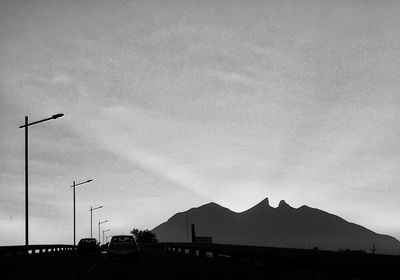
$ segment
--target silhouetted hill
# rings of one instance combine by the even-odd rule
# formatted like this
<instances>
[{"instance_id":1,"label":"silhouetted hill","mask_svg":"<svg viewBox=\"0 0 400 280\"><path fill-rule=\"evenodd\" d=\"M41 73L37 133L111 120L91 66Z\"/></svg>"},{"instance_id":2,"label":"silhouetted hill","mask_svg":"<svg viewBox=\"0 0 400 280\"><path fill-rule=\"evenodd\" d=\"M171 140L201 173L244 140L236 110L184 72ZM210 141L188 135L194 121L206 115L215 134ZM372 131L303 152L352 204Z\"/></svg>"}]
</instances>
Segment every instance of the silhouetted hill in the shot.
<instances>
[{"instance_id":1,"label":"silhouetted hill","mask_svg":"<svg viewBox=\"0 0 400 280\"><path fill-rule=\"evenodd\" d=\"M214 243L295 248L315 248L337 251L341 249L360 250L368 251L374 243L378 253L385 254L400 254L400 242L393 237L376 233L364 227L347 221L339 217L315 208L304 206L297 208L290 207L283 199L276 208L270 206L267 198L255 206L241 213L234 212L215 203L206 204L172 216L167 222L161 224L152 230L157 236L159 241L178 242L191 242L190 224L196 224L196 236L213 236Z\"/></svg>"}]
</instances>

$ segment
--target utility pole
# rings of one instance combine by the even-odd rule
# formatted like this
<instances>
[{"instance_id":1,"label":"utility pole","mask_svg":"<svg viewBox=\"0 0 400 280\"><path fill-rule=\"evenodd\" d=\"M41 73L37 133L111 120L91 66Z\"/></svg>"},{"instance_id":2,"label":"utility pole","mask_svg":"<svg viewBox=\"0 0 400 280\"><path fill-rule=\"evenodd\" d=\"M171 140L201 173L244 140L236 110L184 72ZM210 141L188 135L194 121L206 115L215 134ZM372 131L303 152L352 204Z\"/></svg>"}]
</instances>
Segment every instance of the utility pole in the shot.
<instances>
[{"instance_id":1,"label":"utility pole","mask_svg":"<svg viewBox=\"0 0 400 280\"><path fill-rule=\"evenodd\" d=\"M76 245L76 219L75 196L75 189L76 187L90 182L94 180L92 179L76 184L74 180L73 183L73 185L71 186L73 189L73 210L74 226L73 228L74 246Z\"/></svg>"},{"instance_id":2,"label":"utility pole","mask_svg":"<svg viewBox=\"0 0 400 280\"><path fill-rule=\"evenodd\" d=\"M74 247L76 244L76 218L75 201L75 189L76 185L74 180L73 183L73 187L72 185L73 189L73 224L74 222L73 229L73 233Z\"/></svg>"},{"instance_id":3,"label":"utility pole","mask_svg":"<svg viewBox=\"0 0 400 280\"><path fill-rule=\"evenodd\" d=\"M91 234L91 238L93 238L92 235L92 212L95 210L102 208L104 206L100 206L98 207L94 207L96 208L91 207L89 211L90 211L91 215L90 213L90 224ZM100 243L100 240L99 241Z\"/></svg>"},{"instance_id":4,"label":"utility pole","mask_svg":"<svg viewBox=\"0 0 400 280\"><path fill-rule=\"evenodd\" d=\"M188 219L188 215L186 215L186 234L187 240L185 241L189 242L189 231L188 226L189 228Z\"/></svg>"},{"instance_id":5,"label":"utility pole","mask_svg":"<svg viewBox=\"0 0 400 280\"><path fill-rule=\"evenodd\" d=\"M29 220L28 209L28 116L25 116L25 245L28 249L29 241L29 225L28 218Z\"/></svg>"},{"instance_id":6,"label":"utility pole","mask_svg":"<svg viewBox=\"0 0 400 280\"><path fill-rule=\"evenodd\" d=\"M24 128L25 136L25 243L26 249L28 249L29 241L29 224L28 205L29 207L28 200L28 127L36 124L55 119L56 119L61 117L65 115L61 113L53 115L52 116L41 120L30 123L28 123L28 116L25 116L25 124L18 127L20 128Z\"/></svg>"},{"instance_id":7,"label":"utility pole","mask_svg":"<svg viewBox=\"0 0 400 280\"><path fill-rule=\"evenodd\" d=\"M108 222L108 220L107 220L100 222L101 221L98 222L99 230L99 243L101 243L101 238L100 229L100 225L104 223Z\"/></svg>"},{"instance_id":8,"label":"utility pole","mask_svg":"<svg viewBox=\"0 0 400 280\"><path fill-rule=\"evenodd\" d=\"M195 243L196 238L194 237L196 237L195 228L195 224L191 224L191 229L192 243Z\"/></svg>"},{"instance_id":9,"label":"utility pole","mask_svg":"<svg viewBox=\"0 0 400 280\"><path fill-rule=\"evenodd\" d=\"M373 242L373 246L370 250L372 254L375 254L376 250L375 245Z\"/></svg>"}]
</instances>

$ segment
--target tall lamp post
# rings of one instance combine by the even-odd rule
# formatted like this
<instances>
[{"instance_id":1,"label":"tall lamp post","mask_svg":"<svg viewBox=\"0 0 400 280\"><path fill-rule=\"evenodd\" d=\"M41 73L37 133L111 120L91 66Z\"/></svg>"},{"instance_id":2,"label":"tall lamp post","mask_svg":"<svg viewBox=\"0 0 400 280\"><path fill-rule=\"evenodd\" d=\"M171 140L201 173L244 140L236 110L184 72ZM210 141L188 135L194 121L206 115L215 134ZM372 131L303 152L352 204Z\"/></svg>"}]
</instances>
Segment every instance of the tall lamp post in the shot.
<instances>
[{"instance_id":1,"label":"tall lamp post","mask_svg":"<svg viewBox=\"0 0 400 280\"><path fill-rule=\"evenodd\" d=\"M73 183L73 185L71 186L73 189L73 212L74 224L73 231L74 247L76 244L76 218L75 201L75 188L80 185L82 185L90 182L94 180L92 179L87 180L87 181L76 184L74 180Z\"/></svg>"},{"instance_id":2,"label":"tall lamp post","mask_svg":"<svg viewBox=\"0 0 400 280\"><path fill-rule=\"evenodd\" d=\"M25 116L25 124L20 126L19 128L25 128L25 246L29 246L29 226L28 205L28 127L32 125L36 124L50 120L56 119L61 117L65 114L60 113L52 116L48 118L37 121L30 123L28 123L28 116Z\"/></svg>"},{"instance_id":3,"label":"tall lamp post","mask_svg":"<svg viewBox=\"0 0 400 280\"><path fill-rule=\"evenodd\" d=\"M103 230L102 233L103 231L103 243L105 244L106 243L105 240L105 234L104 236L105 232L108 232L112 230L110 229L107 230Z\"/></svg>"},{"instance_id":4,"label":"tall lamp post","mask_svg":"<svg viewBox=\"0 0 400 280\"><path fill-rule=\"evenodd\" d=\"M89 209L90 213L90 238L93 238L93 233L92 235L93 231L93 211L104 207L103 206L102 204L101 206L93 208L94 207L90 207L90 211ZM100 240L99 241L100 243Z\"/></svg>"},{"instance_id":5,"label":"tall lamp post","mask_svg":"<svg viewBox=\"0 0 400 280\"><path fill-rule=\"evenodd\" d=\"M101 239L100 230L100 225L104 223L108 222L108 220L107 220L100 222L101 221L98 222L99 228L99 244L100 242L100 237Z\"/></svg>"}]
</instances>

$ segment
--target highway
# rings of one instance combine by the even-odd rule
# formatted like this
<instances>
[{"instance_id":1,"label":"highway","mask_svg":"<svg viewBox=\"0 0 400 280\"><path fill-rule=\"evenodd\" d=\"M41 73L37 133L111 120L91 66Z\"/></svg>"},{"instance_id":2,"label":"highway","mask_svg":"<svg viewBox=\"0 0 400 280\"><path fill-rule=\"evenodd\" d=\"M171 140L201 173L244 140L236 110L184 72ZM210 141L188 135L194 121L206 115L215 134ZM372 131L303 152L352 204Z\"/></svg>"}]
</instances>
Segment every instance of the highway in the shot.
<instances>
[{"instance_id":1,"label":"highway","mask_svg":"<svg viewBox=\"0 0 400 280\"><path fill-rule=\"evenodd\" d=\"M260 279L276 280L287 279L316 279L323 280L328 279L332 280L339 279L392 279L389 277L398 271L399 256L374 256L362 254L348 254L311 252L300 257L290 250L286 249L261 249L274 252L272 256L265 253L263 261L249 258L233 258L220 256L216 258L192 255L164 250L160 247L143 247L139 257L135 259L128 259L110 260L105 253L94 255L78 255L76 251L69 251L38 254L27 256L22 255L0 258L0 280L17 279L59 279L64 280L83 279L87 280L94 279L98 280L105 279L197 279Z\"/></svg>"},{"instance_id":2,"label":"highway","mask_svg":"<svg viewBox=\"0 0 400 280\"><path fill-rule=\"evenodd\" d=\"M217 279L231 279L235 276L245 279L263 279L263 269L253 262L247 261L241 261L234 263L228 259L221 259L217 260L209 258L201 258L194 256L182 255L149 248L142 250L140 257L135 259L108 260L105 254L99 255L88 255L80 256L75 253L70 254L66 256L42 257L36 257L28 261L11 263L2 266L0 279L109 279Z\"/></svg>"}]
</instances>

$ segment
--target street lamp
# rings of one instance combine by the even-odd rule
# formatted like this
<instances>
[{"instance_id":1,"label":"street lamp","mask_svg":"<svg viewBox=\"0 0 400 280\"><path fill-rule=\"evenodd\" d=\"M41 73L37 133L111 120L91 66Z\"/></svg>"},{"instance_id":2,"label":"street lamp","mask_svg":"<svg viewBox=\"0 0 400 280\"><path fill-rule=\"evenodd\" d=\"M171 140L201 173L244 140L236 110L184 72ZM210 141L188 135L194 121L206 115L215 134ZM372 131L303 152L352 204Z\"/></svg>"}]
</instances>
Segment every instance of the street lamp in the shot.
<instances>
[{"instance_id":1,"label":"street lamp","mask_svg":"<svg viewBox=\"0 0 400 280\"><path fill-rule=\"evenodd\" d=\"M29 227L28 206L28 127L32 125L36 124L50 120L59 118L63 116L65 114L60 113L52 116L48 118L37 121L30 123L28 123L28 116L25 116L25 124L19 127L20 128L25 128L25 246L29 246Z\"/></svg>"},{"instance_id":2,"label":"street lamp","mask_svg":"<svg viewBox=\"0 0 400 280\"><path fill-rule=\"evenodd\" d=\"M76 184L74 180L73 183L73 185L71 186L73 189L73 208L74 226L73 232L74 240L74 247L76 244L76 217L75 212L76 214L75 207L75 188L80 185L82 185L90 182L94 180L92 179L87 180L87 181Z\"/></svg>"},{"instance_id":3,"label":"street lamp","mask_svg":"<svg viewBox=\"0 0 400 280\"><path fill-rule=\"evenodd\" d=\"M99 244L100 242L100 237L101 239L100 232L100 225L104 223L108 222L108 220L106 220L102 222L99 221L98 223L99 227Z\"/></svg>"},{"instance_id":4,"label":"street lamp","mask_svg":"<svg viewBox=\"0 0 400 280\"><path fill-rule=\"evenodd\" d=\"M103 233L103 243L106 243L104 241L105 241L104 237L105 239L104 234L106 232L111 231L111 229L107 229L109 230L104 230L102 231Z\"/></svg>"},{"instance_id":5,"label":"street lamp","mask_svg":"<svg viewBox=\"0 0 400 280\"><path fill-rule=\"evenodd\" d=\"M91 226L90 224L91 232L91 239L92 237L92 212L95 210L102 208L104 206L101 206L93 208L91 207L89 211L91 212L91 222L90 220ZM100 243L100 240L99 241Z\"/></svg>"}]
</instances>

